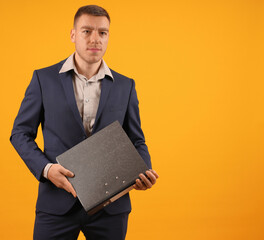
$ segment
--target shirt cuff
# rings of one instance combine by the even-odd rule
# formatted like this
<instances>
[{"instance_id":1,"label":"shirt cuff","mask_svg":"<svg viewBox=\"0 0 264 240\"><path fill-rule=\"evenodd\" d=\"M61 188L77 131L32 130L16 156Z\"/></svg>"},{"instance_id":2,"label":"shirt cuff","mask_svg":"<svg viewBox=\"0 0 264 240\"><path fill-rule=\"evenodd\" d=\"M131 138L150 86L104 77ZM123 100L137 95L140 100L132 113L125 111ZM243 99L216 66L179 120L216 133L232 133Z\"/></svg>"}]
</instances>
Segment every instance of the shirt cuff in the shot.
<instances>
[{"instance_id":1,"label":"shirt cuff","mask_svg":"<svg viewBox=\"0 0 264 240\"><path fill-rule=\"evenodd\" d=\"M47 180L48 178L48 172L50 168L53 164L54 163L48 163L45 167L43 171L43 178L44 176Z\"/></svg>"}]
</instances>

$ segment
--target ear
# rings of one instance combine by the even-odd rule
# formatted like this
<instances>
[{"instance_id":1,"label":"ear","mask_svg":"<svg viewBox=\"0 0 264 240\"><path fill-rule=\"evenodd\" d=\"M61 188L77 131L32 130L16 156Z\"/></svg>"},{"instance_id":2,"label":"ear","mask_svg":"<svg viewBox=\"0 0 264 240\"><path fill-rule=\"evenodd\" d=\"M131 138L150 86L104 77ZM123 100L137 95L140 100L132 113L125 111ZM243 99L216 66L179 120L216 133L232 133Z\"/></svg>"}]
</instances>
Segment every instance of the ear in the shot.
<instances>
[{"instance_id":1,"label":"ear","mask_svg":"<svg viewBox=\"0 0 264 240\"><path fill-rule=\"evenodd\" d=\"M71 29L70 35L71 39L72 42L75 43L75 29Z\"/></svg>"}]
</instances>

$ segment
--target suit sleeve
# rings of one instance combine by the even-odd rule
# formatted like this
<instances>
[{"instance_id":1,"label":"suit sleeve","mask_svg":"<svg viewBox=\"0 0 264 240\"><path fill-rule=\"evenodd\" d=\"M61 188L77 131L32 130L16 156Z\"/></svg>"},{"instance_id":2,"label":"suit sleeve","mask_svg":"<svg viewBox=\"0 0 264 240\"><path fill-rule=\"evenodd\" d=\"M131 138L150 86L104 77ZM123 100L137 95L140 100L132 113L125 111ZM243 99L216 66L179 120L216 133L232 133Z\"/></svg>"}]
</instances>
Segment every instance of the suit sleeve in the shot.
<instances>
[{"instance_id":1,"label":"suit sleeve","mask_svg":"<svg viewBox=\"0 0 264 240\"><path fill-rule=\"evenodd\" d=\"M145 138L143 132L141 128L141 123L139 111L139 107L138 106L139 104L136 91L135 88L135 83L131 78L132 84L129 101L124 123L124 129L132 142L139 153L149 168L151 169L151 163L147 145L145 143Z\"/></svg>"},{"instance_id":2,"label":"suit sleeve","mask_svg":"<svg viewBox=\"0 0 264 240\"><path fill-rule=\"evenodd\" d=\"M46 158L45 154L41 151L35 141L37 135L37 131L40 123L43 123L43 109L41 89L37 73L37 71L34 71L32 79L26 91L25 96L21 104L17 117L16 117L11 135L10 140L14 147L29 169L36 178L40 181L45 181L45 179L42 175L42 172L47 163L51 162Z\"/></svg>"}]
</instances>

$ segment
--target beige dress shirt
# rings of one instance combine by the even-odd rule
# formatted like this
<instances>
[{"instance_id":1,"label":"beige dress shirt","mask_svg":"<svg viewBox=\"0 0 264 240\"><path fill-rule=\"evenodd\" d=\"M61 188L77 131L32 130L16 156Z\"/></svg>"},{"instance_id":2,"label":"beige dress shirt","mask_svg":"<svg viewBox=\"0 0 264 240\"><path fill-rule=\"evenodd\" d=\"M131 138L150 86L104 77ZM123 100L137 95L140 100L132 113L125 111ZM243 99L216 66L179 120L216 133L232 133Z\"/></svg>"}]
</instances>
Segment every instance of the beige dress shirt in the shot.
<instances>
[{"instance_id":1,"label":"beige dress shirt","mask_svg":"<svg viewBox=\"0 0 264 240\"><path fill-rule=\"evenodd\" d=\"M79 112L82 119L85 130L87 135L90 136L92 131L99 103L101 92L101 80L107 75L111 77L113 81L114 79L110 70L106 64L103 59L97 74L88 79L77 71L74 61L74 52L64 63L62 67L58 73L62 73L73 70L74 71L73 80L73 87L76 101ZM52 163L46 165L43 171L43 177L47 178L48 171Z\"/></svg>"}]
</instances>

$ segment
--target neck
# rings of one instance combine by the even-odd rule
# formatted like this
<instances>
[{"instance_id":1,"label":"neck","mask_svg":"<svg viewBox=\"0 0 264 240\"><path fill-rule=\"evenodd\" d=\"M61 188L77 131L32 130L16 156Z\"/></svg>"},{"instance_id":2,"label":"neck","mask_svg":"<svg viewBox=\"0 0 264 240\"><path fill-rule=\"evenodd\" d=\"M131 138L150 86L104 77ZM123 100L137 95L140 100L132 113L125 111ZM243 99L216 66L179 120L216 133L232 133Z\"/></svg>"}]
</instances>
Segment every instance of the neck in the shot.
<instances>
[{"instance_id":1,"label":"neck","mask_svg":"<svg viewBox=\"0 0 264 240\"><path fill-rule=\"evenodd\" d=\"M102 60L99 61L95 63L91 63L91 64L84 61L75 53L75 58L74 56L75 64L76 68L79 74L81 74L87 78L88 79L89 79L97 73L100 67Z\"/></svg>"}]
</instances>

